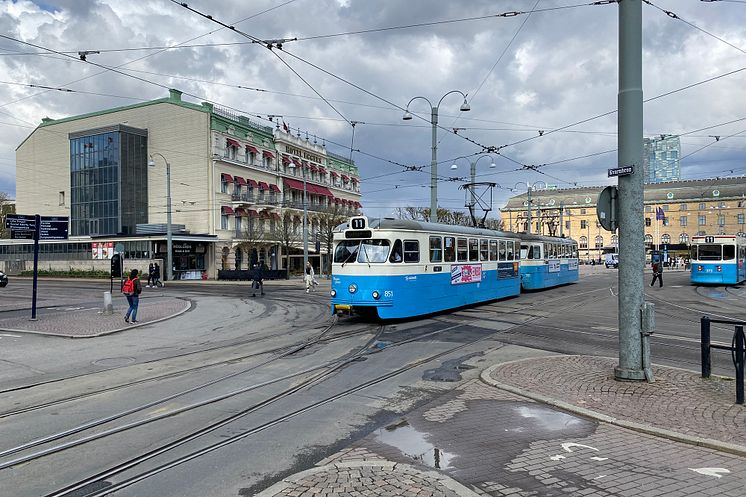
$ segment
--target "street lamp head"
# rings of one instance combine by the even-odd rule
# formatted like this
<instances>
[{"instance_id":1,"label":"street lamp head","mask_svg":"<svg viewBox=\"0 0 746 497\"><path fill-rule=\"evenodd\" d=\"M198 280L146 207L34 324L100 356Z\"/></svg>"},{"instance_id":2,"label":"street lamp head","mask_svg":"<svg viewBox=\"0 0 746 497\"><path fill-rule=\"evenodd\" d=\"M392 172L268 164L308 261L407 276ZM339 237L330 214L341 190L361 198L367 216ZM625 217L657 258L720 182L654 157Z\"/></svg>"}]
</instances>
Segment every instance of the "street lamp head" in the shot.
<instances>
[{"instance_id":1,"label":"street lamp head","mask_svg":"<svg viewBox=\"0 0 746 497\"><path fill-rule=\"evenodd\" d=\"M465 97L463 103L460 107L460 111L464 112L472 110L471 109Z\"/></svg>"},{"instance_id":2,"label":"street lamp head","mask_svg":"<svg viewBox=\"0 0 746 497\"><path fill-rule=\"evenodd\" d=\"M493 161L490 165L490 169L495 169L496 167L496 165Z\"/></svg>"},{"instance_id":3,"label":"street lamp head","mask_svg":"<svg viewBox=\"0 0 746 497\"><path fill-rule=\"evenodd\" d=\"M457 164L454 163L450 168L452 170L457 170L458 168Z\"/></svg>"},{"instance_id":4,"label":"street lamp head","mask_svg":"<svg viewBox=\"0 0 746 497\"><path fill-rule=\"evenodd\" d=\"M156 165L152 155L150 155L149 157L148 164L147 162L148 167L155 167Z\"/></svg>"},{"instance_id":5,"label":"street lamp head","mask_svg":"<svg viewBox=\"0 0 746 497\"><path fill-rule=\"evenodd\" d=\"M412 120L412 116L410 112L407 110L406 109L403 115L402 120Z\"/></svg>"}]
</instances>

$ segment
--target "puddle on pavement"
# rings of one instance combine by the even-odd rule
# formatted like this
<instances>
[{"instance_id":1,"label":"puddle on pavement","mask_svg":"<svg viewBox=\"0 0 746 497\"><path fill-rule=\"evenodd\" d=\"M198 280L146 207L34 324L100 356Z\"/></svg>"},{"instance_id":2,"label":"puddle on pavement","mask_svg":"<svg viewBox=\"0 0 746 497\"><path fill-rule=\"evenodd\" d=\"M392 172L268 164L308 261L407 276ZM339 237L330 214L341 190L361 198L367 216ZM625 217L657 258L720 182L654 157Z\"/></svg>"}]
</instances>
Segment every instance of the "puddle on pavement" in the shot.
<instances>
[{"instance_id":1,"label":"puddle on pavement","mask_svg":"<svg viewBox=\"0 0 746 497\"><path fill-rule=\"evenodd\" d=\"M459 382L462 378L460 372L463 371L476 368L462 363L474 357L483 355L483 352L476 352L461 357L445 361L437 368L424 371L422 378L427 381L452 382Z\"/></svg>"},{"instance_id":2,"label":"puddle on pavement","mask_svg":"<svg viewBox=\"0 0 746 497\"><path fill-rule=\"evenodd\" d=\"M537 406L515 406L514 409L517 415L525 419L531 420L532 424L539 425L534 427L549 431L560 431L576 427L583 424L583 420L577 417L543 407Z\"/></svg>"},{"instance_id":3,"label":"puddle on pavement","mask_svg":"<svg viewBox=\"0 0 746 497\"><path fill-rule=\"evenodd\" d=\"M705 297L707 297L715 299L724 299L726 296L726 292L721 290L709 288L705 288L703 292Z\"/></svg>"},{"instance_id":4,"label":"puddle on pavement","mask_svg":"<svg viewBox=\"0 0 746 497\"><path fill-rule=\"evenodd\" d=\"M455 456L446 452L427 441L425 437L426 433L420 432L416 430L405 421L404 422L393 425L377 430L375 434L377 441L397 448L406 456L416 461L437 469L445 469L450 467L451 462Z\"/></svg>"}]
</instances>

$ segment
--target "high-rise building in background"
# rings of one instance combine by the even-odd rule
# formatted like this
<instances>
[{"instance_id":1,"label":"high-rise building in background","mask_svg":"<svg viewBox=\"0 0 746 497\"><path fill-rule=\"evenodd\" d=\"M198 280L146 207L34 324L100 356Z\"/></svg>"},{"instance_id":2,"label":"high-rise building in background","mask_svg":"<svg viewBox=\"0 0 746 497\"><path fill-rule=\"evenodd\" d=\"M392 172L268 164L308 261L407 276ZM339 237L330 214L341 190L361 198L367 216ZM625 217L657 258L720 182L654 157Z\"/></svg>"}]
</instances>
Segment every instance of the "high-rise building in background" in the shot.
<instances>
[{"instance_id":1,"label":"high-rise building in background","mask_svg":"<svg viewBox=\"0 0 746 497\"><path fill-rule=\"evenodd\" d=\"M681 180L680 165L681 148L679 136L673 135L661 135L656 138L644 138L643 165L645 183L656 183Z\"/></svg>"}]
</instances>

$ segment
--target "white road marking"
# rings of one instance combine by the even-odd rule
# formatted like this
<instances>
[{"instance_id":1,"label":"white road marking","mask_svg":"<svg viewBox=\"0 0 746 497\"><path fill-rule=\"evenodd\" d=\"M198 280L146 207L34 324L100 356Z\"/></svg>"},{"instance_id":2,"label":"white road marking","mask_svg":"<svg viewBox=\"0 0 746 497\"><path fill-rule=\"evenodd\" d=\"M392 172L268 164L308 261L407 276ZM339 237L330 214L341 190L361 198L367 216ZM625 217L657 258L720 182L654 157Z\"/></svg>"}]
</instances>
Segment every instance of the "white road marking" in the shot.
<instances>
[{"instance_id":1,"label":"white road marking","mask_svg":"<svg viewBox=\"0 0 746 497\"><path fill-rule=\"evenodd\" d=\"M20 336L18 335L9 334L5 333L1 333L3 334L0 334L0 337L7 337L16 338L20 338Z\"/></svg>"},{"instance_id":2,"label":"white road marking","mask_svg":"<svg viewBox=\"0 0 746 497\"><path fill-rule=\"evenodd\" d=\"M567 458L563 455L555 455L550 457L551 460L556 461Z\"/></svg>"},{"instance_id":3,"label":"white road marking","mask_svg":"<svg viewBox=\"0 0 746 497\"><path fill-rule=\"evenodd\" d=\"M725 468L687 468L697 473L708 476L713 476L720 479L723 475L719 473L727 474L731 472Z\"/></svg>"},{"instance_id":4,"label":"white road marking","mask_svg":"<svg viewBox=\"0 0 746 497\"><path fill-rule=\"evenodd\" d=\"M593 457L592 457L589 459L596 461L603 461L608 460L608 458L595 456Z\"/></svg>"},{"instance_id":5,"label":"white road marking","mask_svg":"<svg viewBox=\"0 0 746 497\"><path fill-rule=\"evenodd\" d=\"M599 449L586 445L575 443L570 442L568 443L562 443L561 445L564 450L571 453L574 451L570 450L574 447L578 447L590 449L594 451L599 451Z\"/></svg>"},{"instance_id":6,"label":"white road marking","mask_svg":"<svg viewBox=\"0 0 746 497\"><path fill-rule=\"evenodd\" d=\"M592 479L597 480L605 477L608 475L602 475L604 474L600 475Z\"/></svg>"}]
</instances>

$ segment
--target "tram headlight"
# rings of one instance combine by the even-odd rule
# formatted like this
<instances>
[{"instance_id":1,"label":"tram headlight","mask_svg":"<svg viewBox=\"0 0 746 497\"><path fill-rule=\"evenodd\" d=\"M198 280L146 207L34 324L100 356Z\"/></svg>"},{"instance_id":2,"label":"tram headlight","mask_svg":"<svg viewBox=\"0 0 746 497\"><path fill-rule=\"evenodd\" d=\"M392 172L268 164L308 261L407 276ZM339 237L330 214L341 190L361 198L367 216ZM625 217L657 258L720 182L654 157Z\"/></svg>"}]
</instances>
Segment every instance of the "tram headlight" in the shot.
<instances>
[{"instance_id":1,"label":"tram headlight","mask_svg":"<svg viewBox=\"0 0 746 497\"><path fill-rule=\"evenodd\" d=\"M348 288L349 293L353 294L356 293L357 289L357 285L353 283L354 284L350 284Z\"/></svg>"},{"instance_id":2,"label":"tram headlight","mask_svg":"<svg viewBox=\"0 0 746 497\"><path fill-rule=\"evenodd\" d=\"M372 293L372 297L376 300L378 300L380 297L380 293L377 291L373 291Z\"/></svg>"},{"instance_id":3,"label":"tram headlight","mask_svg":"<svg viewBox=\"0 0 746 497\"><path fill-rule=\"evenodd\" d=\"M330 292L331 297L336 297L336 292L337 294L336 290L332 289Z\"/></svg>"}]
</instances>

